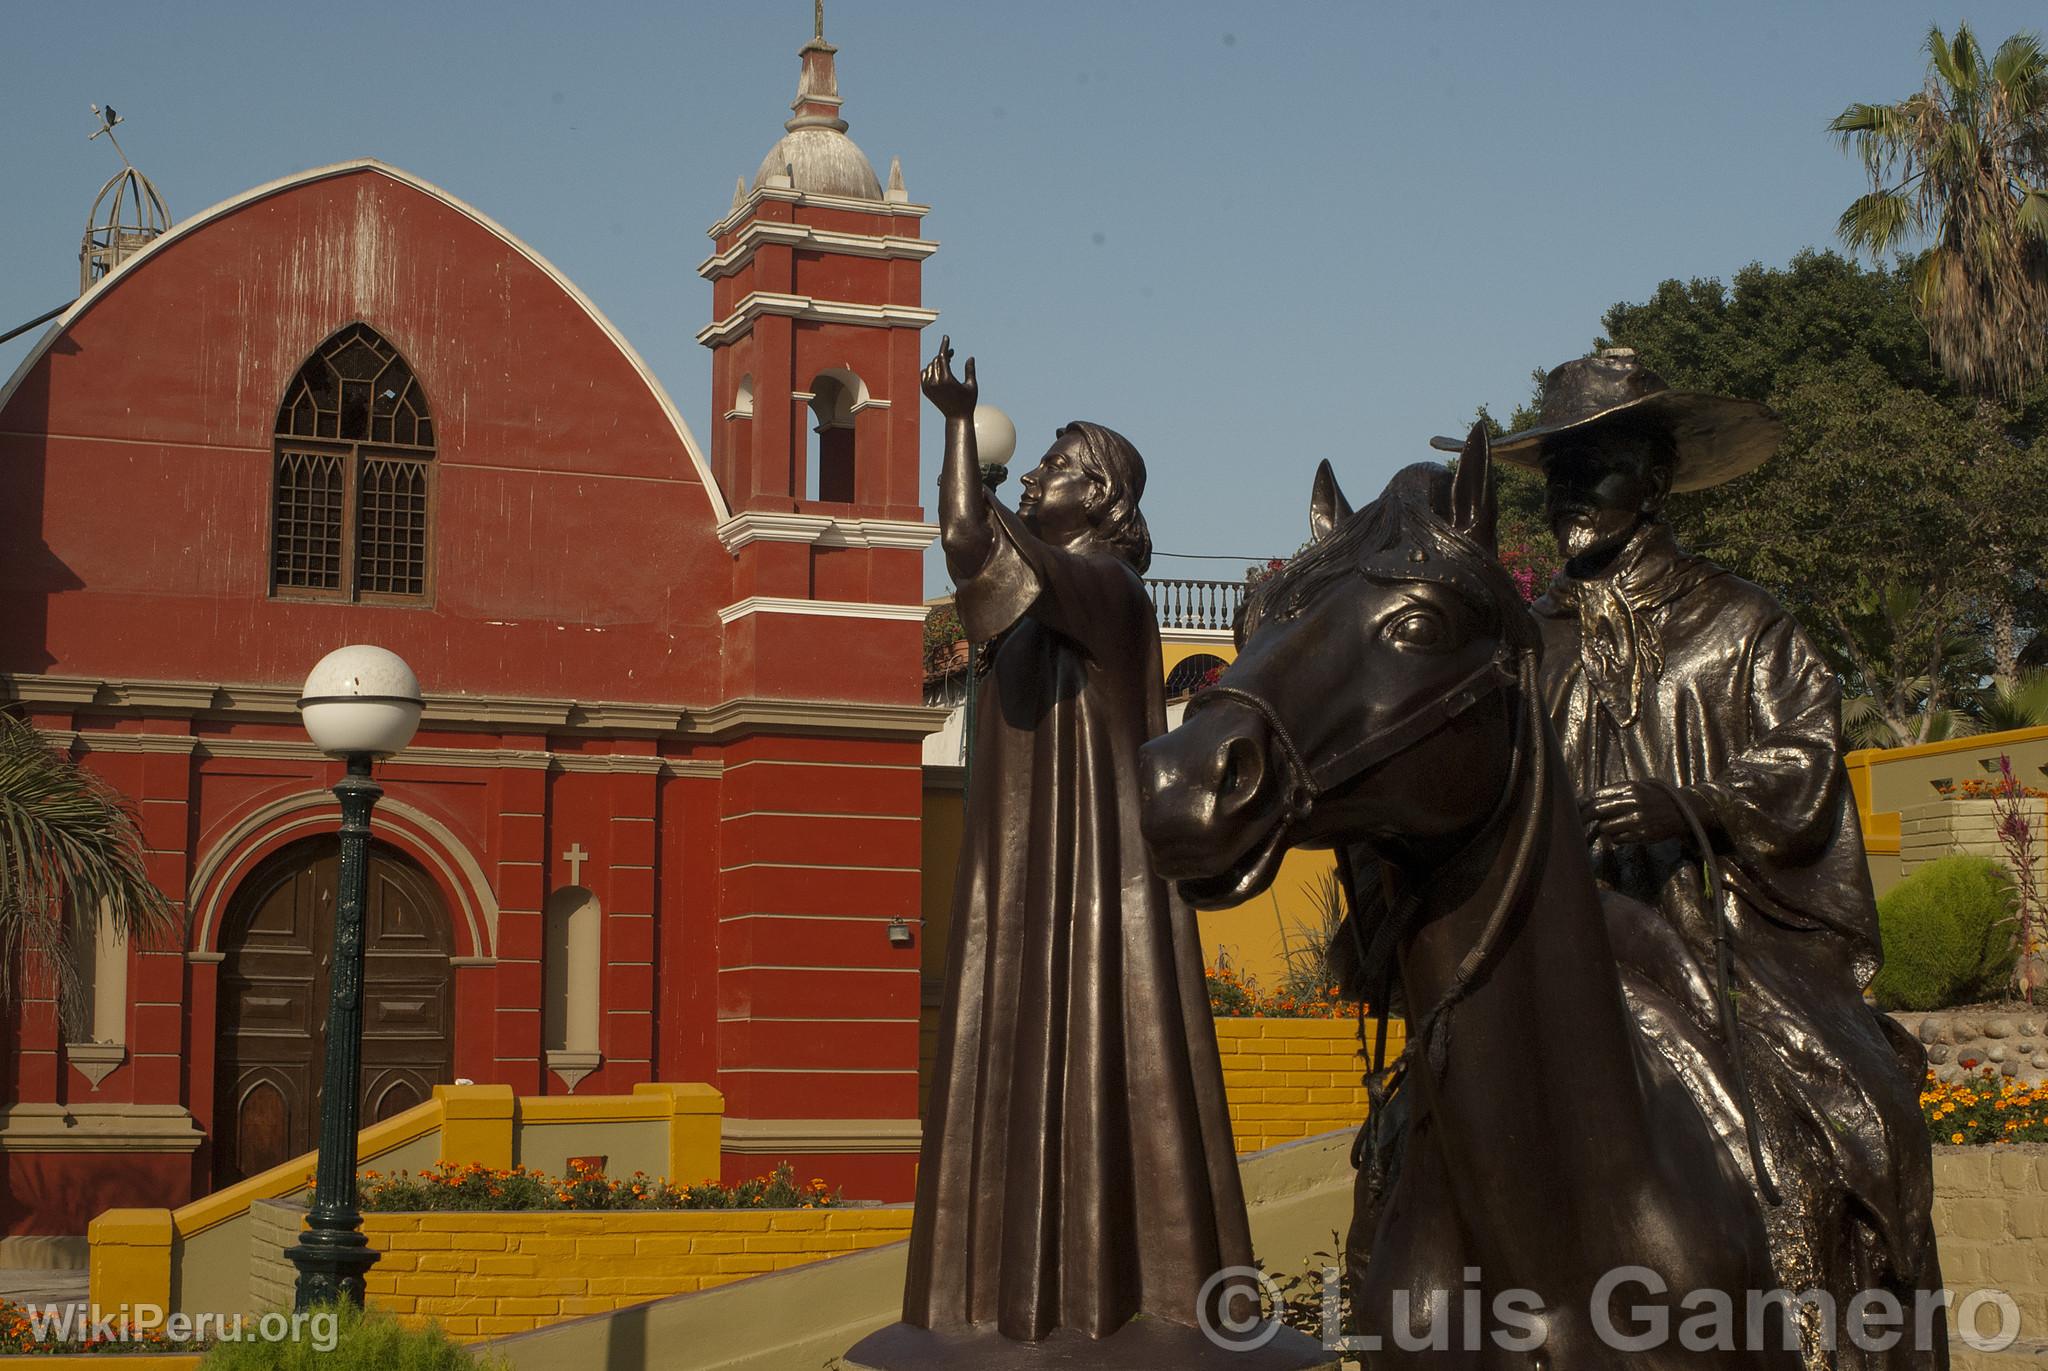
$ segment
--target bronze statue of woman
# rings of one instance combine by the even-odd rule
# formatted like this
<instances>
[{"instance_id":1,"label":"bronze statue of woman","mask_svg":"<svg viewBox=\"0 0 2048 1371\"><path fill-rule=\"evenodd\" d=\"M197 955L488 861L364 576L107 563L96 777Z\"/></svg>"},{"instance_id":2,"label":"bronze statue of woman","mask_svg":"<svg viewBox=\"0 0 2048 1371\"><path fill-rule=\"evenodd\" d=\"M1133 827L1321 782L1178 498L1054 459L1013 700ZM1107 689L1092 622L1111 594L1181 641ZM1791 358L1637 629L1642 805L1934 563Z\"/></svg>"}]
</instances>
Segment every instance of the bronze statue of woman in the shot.
<instances>
[{"instance_id":1,"label":"bronze statue of woman","mask_svg":"<svg viewBox=\"0 0 2048 1371\"><path fill-rule=\"evenodd\" d=\"M1252 1254L1194 917L1153 874L1139 827L1138 746L1164 730L1163 682L1157 621L1140 576L1150 562L1143 459L1123 436L1093 423L1069 423L1023 481L1017 511L1006 510L981 483L972 423L977 391L973 359L956 378L948 339L923 374L923 392L946 418L938 523L962 624L984 657L965 836L957 872L937 1061L926 1115L902 1321L866 1339L845 1358L852 1367L1162 1366L1302 1367L1330 1362L1310 1340L1284 1330L1259 1354L1232 1357L1199 1329L1197 1306L1219 1271L1249 1265Z\"/></svg>"}]
</instances>

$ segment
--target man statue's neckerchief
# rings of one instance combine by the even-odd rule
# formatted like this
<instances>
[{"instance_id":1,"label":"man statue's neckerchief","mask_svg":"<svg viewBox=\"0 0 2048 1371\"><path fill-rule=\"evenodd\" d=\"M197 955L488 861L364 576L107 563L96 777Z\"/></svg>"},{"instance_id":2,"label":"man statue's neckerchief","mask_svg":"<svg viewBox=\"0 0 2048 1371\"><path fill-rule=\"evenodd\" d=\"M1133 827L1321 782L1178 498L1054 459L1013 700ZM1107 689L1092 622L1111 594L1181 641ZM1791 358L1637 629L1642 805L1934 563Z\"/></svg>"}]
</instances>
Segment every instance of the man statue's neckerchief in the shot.
<instances>
[{"instance_id":1,"label":"man statue's neckerchief","mask_svg":"<svg viewBox=\"0 0 2048 1371\"><path fill-rule=\"evenodd\" d=\"M1720 570L1707 563L1678 551L1667 524L1646 524L1631 537L1607 575L1579 580L1560 570L1549 589L1551 601L1562 611L1576 614L1580 625L1579 655L1595 698L1604 700L1616 723L1625 728L1636 722L1666 663L1663 639L1656 612Z\"/></svg>"}]
</instances>

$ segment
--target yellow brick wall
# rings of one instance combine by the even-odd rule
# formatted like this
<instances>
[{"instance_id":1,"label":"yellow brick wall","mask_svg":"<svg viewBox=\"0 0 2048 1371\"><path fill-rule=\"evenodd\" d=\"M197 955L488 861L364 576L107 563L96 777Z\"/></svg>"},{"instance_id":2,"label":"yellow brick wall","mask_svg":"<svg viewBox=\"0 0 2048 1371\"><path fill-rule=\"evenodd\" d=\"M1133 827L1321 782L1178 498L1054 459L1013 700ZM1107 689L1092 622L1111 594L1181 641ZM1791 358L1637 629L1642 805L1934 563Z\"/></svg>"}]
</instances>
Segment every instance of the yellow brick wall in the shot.
<instances>
[{"instance_id":1,"label":"yellow brick wall","mask_svg":"<svg viewBox=\"0 0 2048 1371\"><path fill-rule=\"evenodd\" d=\"M455 1338L475 1338L522 1331L570 1318L698 1290L907 1238L911 1210L903 1206L831 1210L643 1211L593 1213L376 1213L364 1215L364 1234L382 1256L366 1277L369 1302L415 1324L435 1320Z\"/></svg>"},{"instance_id":2,"label":"yellow brick wall","mask_svg":"<svg viewBox=\"0 0 2048 1371\"><path fill-rule=\"evenodd\" d=\"M1215 1020L1232 1127L1238 1152L1242 1154L1340 1129L1355 1129L1366 1115L1367 1096L1361 1081L1367 1065L1360 1055L1357 1020L1222 1018ZM1388 1061L1395 1059L1405 1042L1404 1026L1397 1021L1388 1028Z\"/></svg>"},{"instance_id":3,"label":"yellow brick wall","mask_svg":"<svg viewBox=\"0 0 2048 1371\"><path fill-rule=\"evenodd\" d=\"M1961 1297L1976 1289L2005 1291L2017 1305L2021 1338L2038 1338L2048 1325L2048 1265L2041 1254L2048 1248L2048 1150L2037 1146L1937 1147L1934 1152L1935 1195L1933 1217L1945 1285ZM1988 1310L1981 1315L1981 1331L1987 1336L1997 1328L1997 1314ZM1958 1367L1994 1364L1974 1354L1958 1357Z\"/></svg>"}]
</instances>

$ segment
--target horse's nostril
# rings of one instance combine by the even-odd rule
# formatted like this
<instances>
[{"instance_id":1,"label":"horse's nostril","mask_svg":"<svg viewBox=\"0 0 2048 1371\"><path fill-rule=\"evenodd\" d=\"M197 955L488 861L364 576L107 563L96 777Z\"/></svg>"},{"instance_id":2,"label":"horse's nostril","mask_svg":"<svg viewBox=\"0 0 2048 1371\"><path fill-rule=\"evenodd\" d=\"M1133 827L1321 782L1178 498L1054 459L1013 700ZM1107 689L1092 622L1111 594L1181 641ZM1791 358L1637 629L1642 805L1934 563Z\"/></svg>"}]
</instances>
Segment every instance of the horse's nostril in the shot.
<instances>
[{"instance_id":1,"label":"horse's nostril","mask_svg":"<svg viewBox=\"0 0 2048 1371\"><path fill-rule=\"evenodd\" d=\"M1227 812L1250 800L1259 788L1264 769L1258 745L1250 738L1238 736L1229 739L1223 746L1216 790L1217 802Z\"/></svg>"}]
</instances>

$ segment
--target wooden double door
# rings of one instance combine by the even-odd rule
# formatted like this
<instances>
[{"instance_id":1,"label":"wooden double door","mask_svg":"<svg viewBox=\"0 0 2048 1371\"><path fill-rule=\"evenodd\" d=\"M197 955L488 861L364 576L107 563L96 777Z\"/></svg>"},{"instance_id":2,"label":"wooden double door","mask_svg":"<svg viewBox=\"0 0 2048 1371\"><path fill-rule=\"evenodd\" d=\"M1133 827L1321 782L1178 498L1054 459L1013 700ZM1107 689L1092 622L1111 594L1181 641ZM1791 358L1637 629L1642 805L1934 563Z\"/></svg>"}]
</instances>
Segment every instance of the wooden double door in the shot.
<instances>
[{"instance_id":1,"label":"wooden double door","mask_svg":"<svg viewBox=\"0 0 2048 1371\"><path fill-rule=\"evenodd\" d=\"M244 1178L317 1147L339 867L339 838L330 835L297 843L267 859L237 891L222 932L213 1177L216 1188ZM446 912L431 878L406 856L372 841L366 911L360 1123L380 1121L430 1098L434 1086L452 1080L451 934Z\"/></svg>"}]
</instances>

